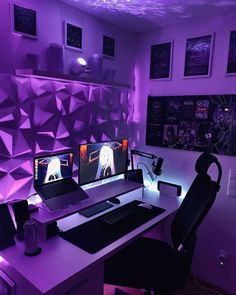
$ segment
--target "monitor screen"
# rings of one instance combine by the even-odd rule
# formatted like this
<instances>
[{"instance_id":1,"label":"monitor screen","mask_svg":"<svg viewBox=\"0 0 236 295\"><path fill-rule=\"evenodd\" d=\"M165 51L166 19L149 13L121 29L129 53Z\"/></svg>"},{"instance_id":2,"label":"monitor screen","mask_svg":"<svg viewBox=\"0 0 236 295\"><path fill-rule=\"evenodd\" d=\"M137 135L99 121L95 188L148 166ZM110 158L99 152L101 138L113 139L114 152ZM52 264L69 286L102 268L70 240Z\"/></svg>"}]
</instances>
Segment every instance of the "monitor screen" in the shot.
<instances>
[{"instance_id":1,"label":"monitor screen","mask_svg":"<svg viewBox=\"0 0 236 295\"><path fill-rule=\"evenodd\" d=\"M95 181L107 178L116 175L121 174L126 172L127 168L127 162L128 142L127 138L121 140L117 140L105 142L97 143L84 144L80 145L79 150L80 165L79 168L79 181L80 185L82 185Z\"/></svg>"},{"instance_id":2,"label":"monitor screen","mask_svg":"<svg viewBox=\"0 0 236 295\"><path fill-rule=\"evenodd\" d=\"M73 153L71 152L66 152L68 153L63 153L51 155L49 157L49 155L42 157L38 157L34 158L34 185L35 187L40 186L45 184L70 178L72 178L73 162Z\"/></svg>"}]
</instances>

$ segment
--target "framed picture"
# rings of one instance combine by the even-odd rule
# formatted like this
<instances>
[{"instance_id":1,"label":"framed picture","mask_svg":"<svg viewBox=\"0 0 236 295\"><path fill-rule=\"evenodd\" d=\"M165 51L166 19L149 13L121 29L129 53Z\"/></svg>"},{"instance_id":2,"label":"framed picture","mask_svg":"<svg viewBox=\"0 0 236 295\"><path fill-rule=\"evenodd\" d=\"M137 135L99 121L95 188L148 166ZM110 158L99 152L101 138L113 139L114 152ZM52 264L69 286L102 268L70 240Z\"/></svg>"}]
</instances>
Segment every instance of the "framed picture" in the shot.
<instances>
[{"instance_id":1,"label":"framed picture","mask_svg":"<svg viewBox=\"0 0 236 295\"><path fill-rule=\"evenodd\" d=\"M210 76L211 66L212 52L213 42L213 34L209 35L187 39L186 44L185 61L184 72L184 76L185 78L198 77L208 77Z\"/></svg>"},{"instance_id":2,"label":"framed picture","mask_svg":"<svg viewBox=\"0 0 236 295\"><path fill-rule=\"evenodd\" d=\"M102 38L102 48L103 48L102 50L103 54L105 57L114 58L115 56L115 39L106 35L103 35Z\"/></svg>"},{"instance_id":3,"label":"framed picture","mask_svg":"<svg viewBox=\"0 0 236 295\"><path fill-rule=\"evenodd\" d=\"M229 50L228 54L227 67L226 74L229 75L235 75L236 73L236 31L231 31L230 33Z\"/></svg>"},{"instance_id":4,"label":"framed picture","mask_svg":"<svg viewBox=\"0 0 236 295\"><path fill-rule=\"evenodd\" d=\"M172 58L173 42L167 42L169 43L164 43L151 46L150 70L150 79L168 80L171 79L171 70Z\"/></svg>"},{"instance_id":5,"label":"framed picture","mask_svg":"<svg viewBox=\"0 0 236 295\"><path fill-rule=\"evenodd\" d=\"M13 3L12 6L12 18L13 30L14 32L22 35L25 36L37 39L37 16L36 11L30 8L27 8L22 6L15 3Z\"/></svg>"},{"instance_id":6,"label":"framed picture","mask_svg":"<svg viewBox=\"0 0 236 295\"><path fill-rule=\"evenodd\" d=\"M82 49L82 28L78 26L65 21L64 23L65 39L65 47L81 51Z\"/></svg>"}]
</instances>

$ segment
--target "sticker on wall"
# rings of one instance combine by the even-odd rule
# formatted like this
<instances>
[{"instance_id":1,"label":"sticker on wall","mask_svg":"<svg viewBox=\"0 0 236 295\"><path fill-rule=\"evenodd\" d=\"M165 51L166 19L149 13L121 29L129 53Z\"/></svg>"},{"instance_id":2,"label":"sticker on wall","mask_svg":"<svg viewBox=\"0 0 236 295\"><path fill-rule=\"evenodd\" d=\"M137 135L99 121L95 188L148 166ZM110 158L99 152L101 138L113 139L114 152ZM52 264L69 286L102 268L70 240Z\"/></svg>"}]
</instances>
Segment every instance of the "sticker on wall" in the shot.
<instances>
[{"instance_id":1,"label":"sticker on wall","mask_svg":"<svg viewBox=\"0 0 236 295\"><path fill-rule=\"evenodd\" d=\"M227 69L227 75L235 75L236 73L236 31L231 31L230 34L229 50L228 54Z\"/></svg>"},{"instance_id":2,"label":"sticker on wall","mask_svg":"<svg viewBox=\"0 0 236 295\"><path fill-rule=\"evenodd\" d=\"M64 23L65 39L65 47L81 51L82 49L82 28L78 26L65 21Z\"/></svg>"},{"instance_id":3,"label":"sticker on wall","mask_svg":"<svg viewBox=\"0 0 236 295\"><path fill-rule=\"evenodd\" d=\"M102 50L104 57L114 58L115 56L115 39L111 37L104 35L103 36L103 41L102 46L103 50Z\"/></svg>"},{"instance_id":4,"label":"sticker on wall","mask_svg":"<svg viewBox=\"0 0 236 295\"><path fill-rule=\"evenodd\" d=\"M171 77L171 68L172 58L173 42L169 42L167 43L159 44L151 46L150 70L150 79L169 80Z\"/></svg>"},{"instance_id":5,"label":"sticker on wall","mask_svg":"<svg viewBox=\"0 0 236 295\"><path fill-rule=\"evenodd\" d=\"M33 38L37 38L37 24L36 11L32 9L24 7L14 3L12 9L13 27L13 31L22 35L25 36Z\"/></svg>"},{"instance_id":6,"label":"sticker on wall","mask_svg":"<svg viewBox=\"0 0 236 295\"><path fill-rule=\"evenodd\" d=\"M185 58L184 75L185 78L198 77L208 77L210 76L211 66L212 52L213 40L213 36L215 35L211 34L213 35L209 35L193 38L187 39L186 44Z\"/></svg>"}]
</instances>

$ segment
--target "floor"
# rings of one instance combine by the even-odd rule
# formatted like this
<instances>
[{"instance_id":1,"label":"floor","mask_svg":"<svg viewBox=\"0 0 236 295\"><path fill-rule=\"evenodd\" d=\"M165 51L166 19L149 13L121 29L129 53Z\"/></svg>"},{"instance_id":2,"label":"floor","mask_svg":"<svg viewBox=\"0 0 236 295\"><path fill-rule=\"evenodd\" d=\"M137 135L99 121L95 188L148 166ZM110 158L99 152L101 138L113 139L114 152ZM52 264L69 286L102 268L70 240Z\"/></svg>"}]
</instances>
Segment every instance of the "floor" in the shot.
<instances>
[{"instance_id":1,"label":"floor","mask_svg":"<svg viewBox=\"0 0 236 295\"><path fill-rule=\"evenodd\" d=\"M184 289L176 291L173 295L220 295L226 295L230 294L228 292L224 292L217 290L215 292L211 290L208 290L196 285L196 284L192 278L189 278ZM125 291L128 295L142 295L144 294L143 291L135 289L130 288L126 288L118 286L104 285L104 295L115 295L115 288L117 287L121 290Z\"/></svg>"}]
</instances>

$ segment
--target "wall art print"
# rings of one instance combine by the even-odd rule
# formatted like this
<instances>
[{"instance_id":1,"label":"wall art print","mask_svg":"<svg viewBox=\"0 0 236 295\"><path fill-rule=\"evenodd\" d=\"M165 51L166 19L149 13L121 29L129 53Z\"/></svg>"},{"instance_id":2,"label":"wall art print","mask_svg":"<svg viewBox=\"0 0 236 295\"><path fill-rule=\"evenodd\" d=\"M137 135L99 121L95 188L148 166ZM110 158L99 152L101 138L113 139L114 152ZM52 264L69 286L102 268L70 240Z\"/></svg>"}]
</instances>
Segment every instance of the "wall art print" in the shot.
<instances>
[{"instance_id":1,"label":"wall art print","mask_svg":"<svg viewBox=\"0 0 236 295\"><path fill-rule=\"evenodd\" d=\"M187 39L186 43L185 60L184 73L184 77L206 77L210 76L212 52L213 38L213 33L212 35L208 35L194 38Z\"/></svg>"},{"instance_id":2,"label":"wall art print","mask_svg":"<svg viewBox=\"0 0 236 295\"><path fill-rule=\"evenodd\" d=\"M173 45L172 41L167 43L152 45L151 48L150 69L150 79L164 79L169 80L171 77L171 69L172 55Z\"/></svg>"},{"instance_id":3,"label":"wall art print","mask_svg":"<svg viewBox=\"0 0 236 295\"><path fill-rule=\"evenodd\" d=\"M82 28L78 26L65 21L64 23L65 39L65 47L81 51L82 49Z\"/></svg>"},{"instance_id":4,"label":"wall art print","mask_svg":"<svg viewBox=\"0 0 236 295\"><path fill-rule=\"evenodd\" d=\"M235 75L236 73L236 31L231 31L230 34L230 38L229 49L227 65L227 75Z\"/></svg>"},{"instance_id":5,"label":"wall art print","mask_svg":"<svg viewBox=\"0 0 236 295\"><path fill-rule=\"evenodd\" d=\"M146 135L146 144L149 145L173 148L185 150L202 151L206 151L218 154L236 156L236 95L196 95L192 96L148 96Z\"/></svg>"}]
</instances>

